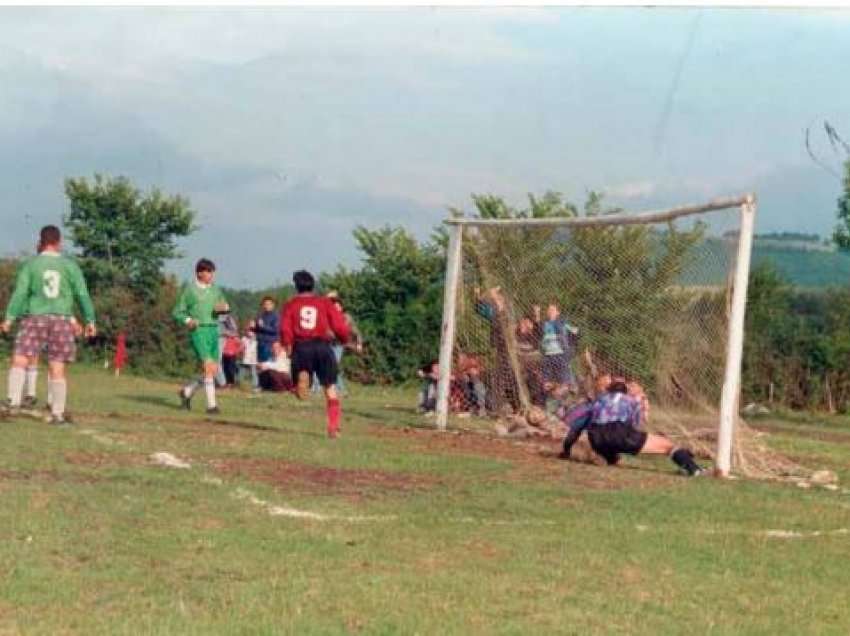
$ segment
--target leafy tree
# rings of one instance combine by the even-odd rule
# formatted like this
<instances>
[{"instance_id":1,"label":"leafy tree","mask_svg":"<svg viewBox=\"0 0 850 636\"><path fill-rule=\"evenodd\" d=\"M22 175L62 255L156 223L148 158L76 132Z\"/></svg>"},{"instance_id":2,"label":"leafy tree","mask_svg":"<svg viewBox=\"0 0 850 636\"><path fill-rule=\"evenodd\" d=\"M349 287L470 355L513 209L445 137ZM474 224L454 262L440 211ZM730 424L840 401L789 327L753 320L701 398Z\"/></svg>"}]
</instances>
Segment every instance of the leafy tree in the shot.
<instances>
[{"instance_id":1,"label":"leafy tree","mask_svg":"<svg viewBox=\"0 0 850 636\"><path fill-rule=\"evenodd\" d=\"M792 290L783 276L768 262L755 267L750 274L745 330L746 338L742 366L742 387L745 394L756 400L764 401L771 397L779 400L783 399L786 365L793 347L795 334L798 330L791 310Z\"/></svg>"},{"instance_id":2,"label":"leafy tree","mask_svg":"<svg viewBox=\"0 0 850 636\"><path fill-rule=\"evenodd\" d=\"M362 267L358 271L340 267L335 273L322 275L320 279L322 289L337 291L351 314L355 317L366 343L366 351L361 357L348 356L348 371L365 381L403 381L414 377L415 370L438 353L444 274L444 253L436 239L421 243L402 228L384 227L373 231L360 226L354 232L354 237L364 258Z\"/></svg>"},{"instance_id":3,"label":"leafy tree","mask_svg":"<svg viewBox=\"0 0 850 636\"><path fill-rule=\"evenodd\" d=\"M286 284L255 290L224 288L223 290L234 314L244 323L253 318L259 313L261 300L267 295L275 299L278 311L286 300L294 294L295 290L293 284Z\"/></svg>"},{"instance_id":4,"label":"leafy tree","mask_svg":"<svg viewBox=\"0 0 850 636\"><path fill-rule=\"evenodd\" d=\"M194 213L185 197L164 195L157 188L143 194L125 177L113 178L96 174L92 182L85 178L66 178L65 190L71 209L63 220L71 241L77 249L94 301L101 333L94 347L87 347L81 352L83 356L96 359L109 356L117 334L125 332L131 367L166 373L181 373L189 365L186 335L170 320L170 310L176 298L177 282L163 274L164 262L178 256L177 241L194 231Z\"/></svg>"},{"instance_id":5,"label":"leafy tree","mask_svg":"<svg viewBox=\"0 0 850 636\"><path fill-rule=\"evenodd\" d=\"M566 281L562 295L565 306L570 307L572 318L584 331L583 343L593 348L602 363L612 371L635 375L651 386L659 369L660 342L671 339L669 332L663 337L687 302L689 295L673 293L683 274L696 257L693 249L704 235L705 227L697 223L691 230L681 231L671 221L663 231L648 225L614 225L573 229L565 241L568 251L560 279ZM604 208L601 196L591 192L585 204L585 215L590 216L620 212L620 210Z\"/></svg>"},{"instance_id":6,"label":"leafy tree","mask_svg":"<svg viewBox=\"0 0 850 636\"><path fill-rule=\"evenodd\" d=\"M537 227L521 226L507 231L499 227L482 227L475 233L466 233L464 257L466 271L472 271L479 283L485 287L500 286L505 294L518 307L528 309L542 297L553 299L558 296L555 290L541 290L541 286L558 280L557 269L566 254L566 246L563 232L555 227ZM564 217L575 217L578 213L574 205L565 201L560 193L548 192L541 199L529 194L529 205L524 208L515 208L506 204L502 198L490 195L473 195L478 219L510 219Z\"/></svg>"},{"instance_id":7,"label":"leafy tree","mask_svg":"<svg viewBox=\"0 0 850 636\"><path fill-rule=\"evenodd\" d=\"M514 326L520 316L531 312L532 306L560 298L561 283L558 270L567 252L563 231L553 226L515 226L508 230L497 226L483 226L464 233L461 291L457 311L457 349L485 356L485 366L501 379L509 376L512 372L509 360ZM560 193L549 191L540 198L528 195L528 206L512 207L500 197L492 195L473 195L477 219L515 219L561 217L574 217L579 213L574 205L566 201ZM492 316L485 329L484 318L478 313L479 301L493 288L500 288L509 306L505 313Z\"/></svg>"},{"instance_id":8,"label":"leafy tree","mask_svg":"<svg viewBox=\"0 0 850 636\"><path fill-rule=\"evenodd\" d=\"M644 225L571 228L548 226L481 227L467 234L464 251L466 284L486 288L499 287L511 306L504 332L509 333L521 315L529 314L533 306L556 302L570 322L579 326L584 344L592 347L600 363L611 370L635 374L652 383L659 355L660 334L683 303L669 292L695 258L693 247L701 240L705 228L699 224L689 231L680 231L671 223L664 232ZM474 196L478 217L488 219L574 217L579 215L578 207L564 200L560 194L549 192L540 199L530 196L528 208L515 209L498 197ZM468 350L483 352L493 348L487 342L486 331L469 322L482 320L468 304L476 299L468 290L463 297L467 305L460 309L459 334L466 340L459 345ZM617 208L605 208L601 194L590 192L585 202L583 212L587 217L620 212Z\"/></svg>"},{"instance_id":9,"label":"leafy tree","mask_svg":"<svg viewBox=\"0 0 850 636\"><path fill-rule=\"evenodd\" d=\"M842 182L843 188L843 192L837 201L837 210L838 224L835 229L832 237L841 250L850 250L850 159L844 163L844 176Z\"/></svg>"},{"instance_id":10,"label":"leafy tree","mask_svg":"<svg viewBox=\"0 0 850 636\"><path fill-rule=\"evenodd\" d=\"M165 261L178 256L177 240L190 234L195 229L193 222L195 215L187 199L181 196L166 196L156 188L144 195L125 177L112 178L96 174L92 183L85 178L65 179L65 192L70 204L70 211L64 218L64 223L80 253L92 287L97 288L119 284L129 286L135 293L149 298L155 295L163 278L162 273Z\"/></svg>"}]
</instances>

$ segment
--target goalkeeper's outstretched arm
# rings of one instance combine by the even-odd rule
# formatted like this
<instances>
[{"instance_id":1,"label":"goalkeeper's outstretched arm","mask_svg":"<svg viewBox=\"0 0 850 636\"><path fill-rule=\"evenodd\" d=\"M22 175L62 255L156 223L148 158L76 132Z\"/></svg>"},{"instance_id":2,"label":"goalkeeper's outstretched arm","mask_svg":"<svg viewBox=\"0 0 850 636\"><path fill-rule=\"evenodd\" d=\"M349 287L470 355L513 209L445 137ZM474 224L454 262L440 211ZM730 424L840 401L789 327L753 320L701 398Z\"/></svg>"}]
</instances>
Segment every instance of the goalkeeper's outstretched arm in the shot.
<instances>
[{"instance_id":1,"label":"goalkeeper's outstretched arm","mask_svg":"<svg viewBox=\"0 0 850 636\"><path fill-rule=\"evenodd\" d=\"M568 433L564 440L563 445L562 457L569 458L572 447L579 438L586 427L590 424L592 415L592 403L588 402L577 406L564 414L562 418L569 426Z\"/></svg>"}]
</instances>

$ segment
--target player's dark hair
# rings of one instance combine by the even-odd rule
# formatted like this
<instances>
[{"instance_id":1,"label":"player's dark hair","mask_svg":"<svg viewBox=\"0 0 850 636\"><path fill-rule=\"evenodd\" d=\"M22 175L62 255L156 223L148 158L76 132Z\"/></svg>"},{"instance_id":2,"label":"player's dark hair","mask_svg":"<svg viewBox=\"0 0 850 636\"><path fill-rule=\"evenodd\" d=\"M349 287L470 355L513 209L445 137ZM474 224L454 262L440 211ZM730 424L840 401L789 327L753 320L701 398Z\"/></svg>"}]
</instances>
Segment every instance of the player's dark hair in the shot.
<instances>
[{"instance_id":1,"label":"player's dark hair","mask_svg":"<svg viewBox=\"0 0 850 636\"><path fill-rule=\"evenodd\" d=\"M627 393L628 391L627 385L625 381L619 379L614 381L608 386L607 391L613 393Z\"/></svg>"},{"instance_id":2,"label":"player's dark hair","mask_svg":"<svg viewBox=\"0 0 850 636\"><path fill-rule=\"evenodd\" d=\"M210 260L205 258L201 258L196 264L195 271L197 273L203 272L201 271L215 272L216 270L215 264Z\"/></svg>"},{"instance_id":3,"label":"player's dark hair","mask_svg":"<svg viewBox=\"0 0 850 636\"><path fill-rule=\"evenodd\" d=\"M61 233L58 227L54 225L47 225L40 230L39 241L39 251L43 250L46 246L59 244L61 240Z\"/></svg>"},{"instance_id":4,"label":"player's dark hair","mask_svg":"<svg viewBox=\"0 0 850 636\"><path fill-rule=\"evenodd\" d=\"M298 293L310 292L314 290L315 282L313 275L309 272L305 270L298 270L293 275L292 279Z\"/></svg>"},{"instance_id":5,"label":"player's dark hair","mask_svg":"<svg viewBox=\"0 0 850 636\"><path fill-rule=\"evenodd\" d=\"M269 302L275 303L275 299L271 296L267 295L263 297L261 301L261 305L265 303L267 301L271 301Z\"/></svg>"}]
</instances>

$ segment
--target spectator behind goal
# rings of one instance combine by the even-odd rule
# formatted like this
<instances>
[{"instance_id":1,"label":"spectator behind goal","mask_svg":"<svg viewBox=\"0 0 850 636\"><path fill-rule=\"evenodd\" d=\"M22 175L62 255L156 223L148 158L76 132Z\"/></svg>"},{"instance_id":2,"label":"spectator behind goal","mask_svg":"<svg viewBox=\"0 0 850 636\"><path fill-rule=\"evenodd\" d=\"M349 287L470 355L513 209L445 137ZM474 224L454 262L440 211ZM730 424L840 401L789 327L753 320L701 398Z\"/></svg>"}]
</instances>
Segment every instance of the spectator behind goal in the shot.
<instances>
[{"instance_id":1,"label":"spectator behind goal","mask_svg":"<svg viewBox=\"0 0 850 636\"><path fill-rule=\"evenodd\" d=\"M574 348L571 341L578 333L578 329L571 325L565 318L561 317L561 312L557 303L553 302L548 305L546 312L546 319L542 325L541 348L543 355L542 372L547 388L556 392L568 386L573 387L577 384L571 366Z\"/></svg>"},{"instance_id":2,"label":"spectator behind goal","mask_svg":"<svg viewBox=\"0 0 850 636\"><path fill-rule=\"evenodd\" d=\"M294 387L291 372L291 361L285 350L279 343L275 343L272 352L272 359L258 363L257 367L259 371L259 383L261 388L266 391L279 392L286 392L291 391Z\"/></svg>"},{"instance_id":3,"label":"spectator behind goal","mask_svg":"<svg viewBox=\"0 0 850 636\"><path fill-rule=\"evenodd\" d=\"M439 362L436 360L432 360L421 367L417 372L417 376L424 381L419 392L418 407L419 412L424 413L426 416L435 414L437 399L437 390L439 378Z\"/></svg>"}]
</instances>

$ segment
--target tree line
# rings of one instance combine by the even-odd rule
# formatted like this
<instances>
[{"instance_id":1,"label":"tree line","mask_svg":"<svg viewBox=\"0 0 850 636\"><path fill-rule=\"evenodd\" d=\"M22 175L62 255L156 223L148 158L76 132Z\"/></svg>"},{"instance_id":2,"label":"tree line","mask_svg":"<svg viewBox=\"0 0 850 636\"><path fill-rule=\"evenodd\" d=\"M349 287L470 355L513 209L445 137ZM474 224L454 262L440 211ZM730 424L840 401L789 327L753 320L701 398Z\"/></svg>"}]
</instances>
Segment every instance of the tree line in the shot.
<instances>
[{"instance_id":1,"label":"tree line","mask_svg":"<svg viewBox=\"0 0 850 636\"><path fill-rule=\"evenodd\" d=\"M178 256L178 240L194 232L195 213L187 199L157 191L141 192L126 179L97 176L93 179L68 179L64 185L70 208L63 220L68 245L80 259L96 305L100 330L99 339L82 349L84 357L99 362L108 358L117 333L126 332L132 369L144 374L183 375L193 367L185 332L169 316L179 290L179 281L164 272L165 262ZM337 290L358 324L367 346L362 356L348 356L345 362L350 377L369 383L398 383L414 379L417 368L438 354L444 285L446 233L439 227L426 239L418 239L403 228L387 226L373 229L358 226L353 237L364 259L358 268L341 267L318 276L322 290ZM753 269L750 282L742 386L742 400L765 402L792 408L844 411L850 408L850 285L818 289L797 289L770 264L762 264ZM580 209L555 193L539 198L530 197L527 207L513 207L497 196L473 196L476 213L485 218L518 218L551 215L575 216ZM259 290L226 290L237 314L244 318L254 314L262 296L268 293L282 301L293 293L289 286ZM5 306L12 288L17 259L0 259L0 305ZM588 240L579 247L615 257L614 236L601 243ZM607 213L598 194L591 193L582 210L586 214ZM666 238L676 250L695 241L695 235L686 233ZM839 220L847 221L845 196L841 201ZM588 294L594 290L588 271L581 274L588 278ZM636 238L644 242L654 240L649 235ZM671 281L656 281L658 289ZM8 339L0 347L10 349ZM651 295L641 300L651 304Z\"/></svg>"}]
</instances>

